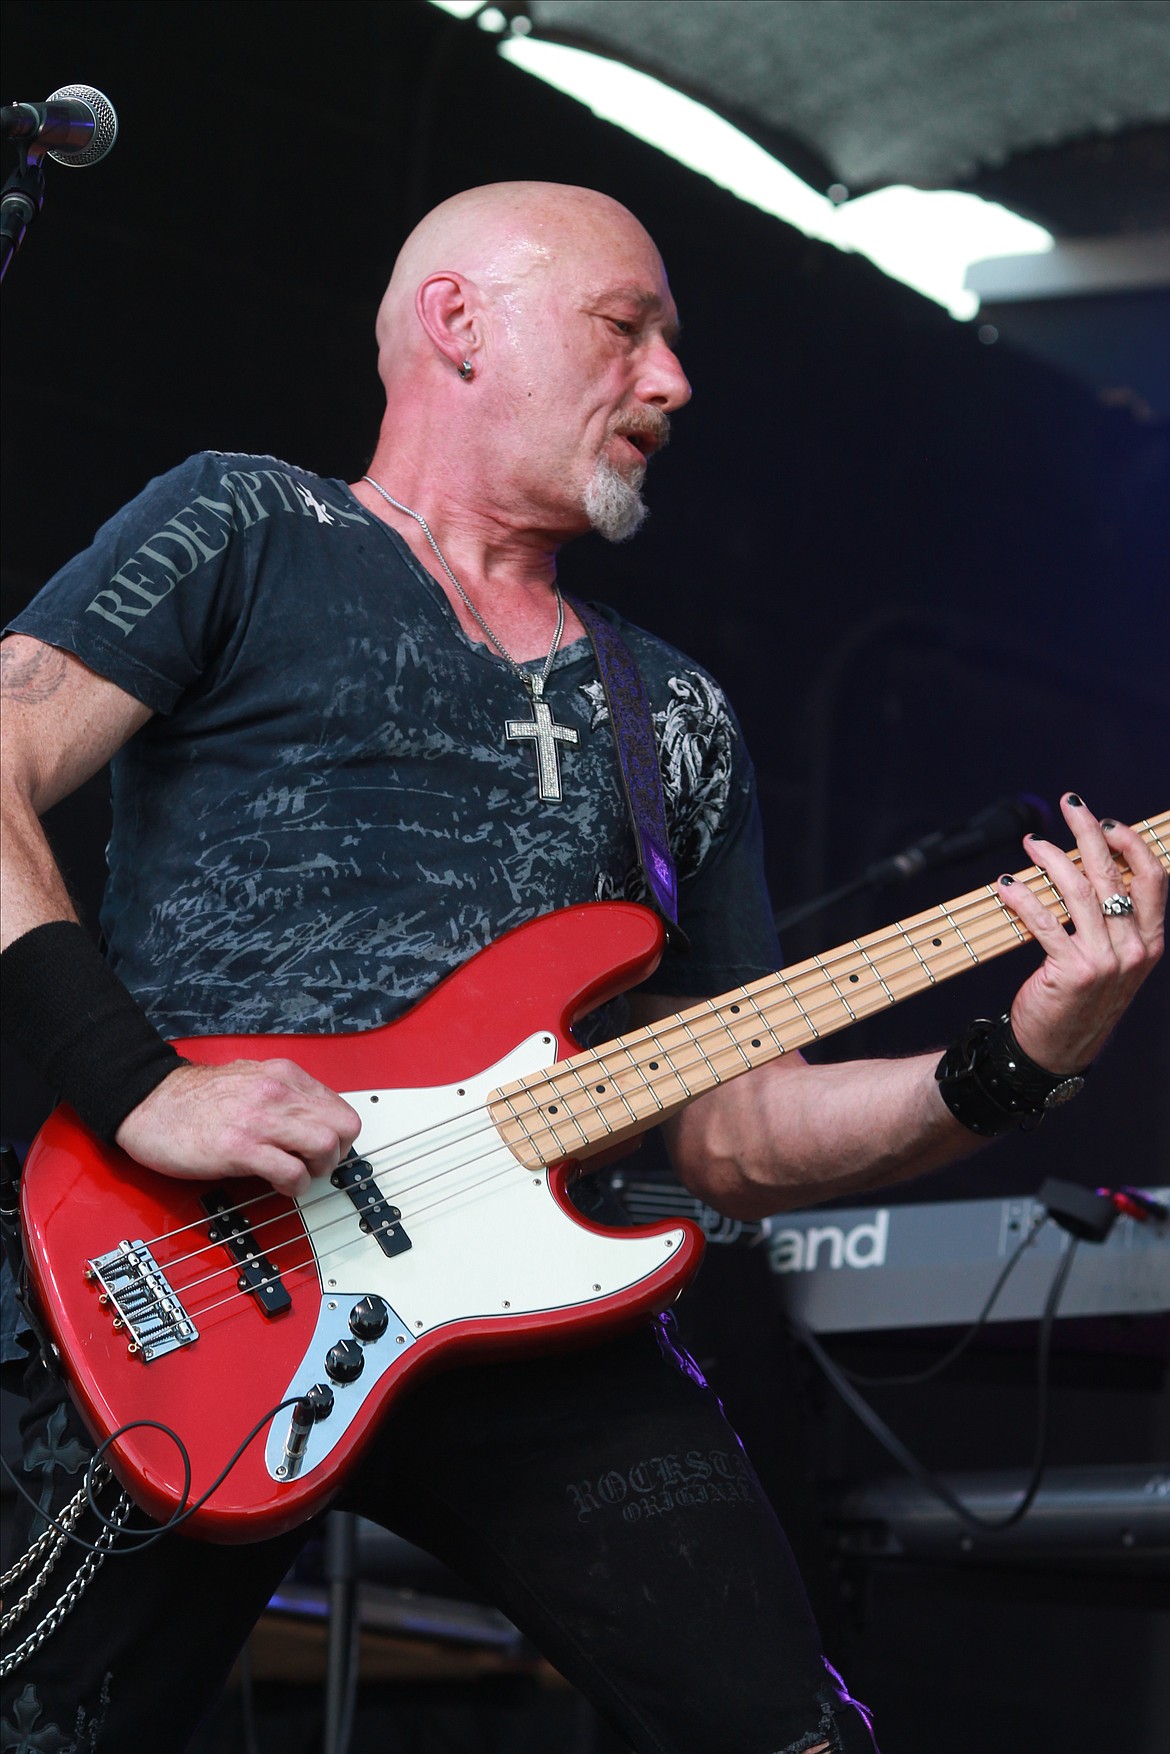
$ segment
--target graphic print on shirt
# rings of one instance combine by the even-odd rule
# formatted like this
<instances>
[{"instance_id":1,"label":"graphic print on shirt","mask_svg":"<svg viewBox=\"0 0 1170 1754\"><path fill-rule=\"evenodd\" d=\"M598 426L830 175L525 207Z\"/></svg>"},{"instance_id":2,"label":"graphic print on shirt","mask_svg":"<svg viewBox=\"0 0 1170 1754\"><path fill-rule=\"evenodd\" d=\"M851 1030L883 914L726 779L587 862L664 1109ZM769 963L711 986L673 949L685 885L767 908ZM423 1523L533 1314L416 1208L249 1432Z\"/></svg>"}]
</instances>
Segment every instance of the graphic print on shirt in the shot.
<instances>
[{"instance_id":1,"label":"graphic print on shirt","mask_svg":"<svg viewBox=\"0 0 1170 1754\"><path fill-rule=\"evenodd\" d=\"M732 745L735 729L725 697L709 677L694 669L666 677L666 686L673 697L665 709L651 714L658 749L668 830L680 883L700 869L726 816L732 777ZM632 864L623 878L615 880L610 873L597 873L595 899L645 899L646 885L640 869ZM600 680L583 684L581 691L591 706L590 731L609 724L610 715Z\"/></svg>"},{"instance_id":2,"label":"graphic print on shirt","mask_svg":"<svg viewBox=\"0 0 1170 1754\"><path fill-rule=\"evenodd\" d=\"M119 564L85 606L85 613L97 616L125 636L133 633L143 620L185 580L224 554L236 534L283 512L316 517L317 524L368 527L368 515L337 500L329 507L291 474L289 465L282 464L277 468L221 471L212 492L198 494L177 508L128 555L119 558ZM300 497L289 498L289 489ZM280 460L257 458L256 462Z\"/></svg>"}]
</instances>

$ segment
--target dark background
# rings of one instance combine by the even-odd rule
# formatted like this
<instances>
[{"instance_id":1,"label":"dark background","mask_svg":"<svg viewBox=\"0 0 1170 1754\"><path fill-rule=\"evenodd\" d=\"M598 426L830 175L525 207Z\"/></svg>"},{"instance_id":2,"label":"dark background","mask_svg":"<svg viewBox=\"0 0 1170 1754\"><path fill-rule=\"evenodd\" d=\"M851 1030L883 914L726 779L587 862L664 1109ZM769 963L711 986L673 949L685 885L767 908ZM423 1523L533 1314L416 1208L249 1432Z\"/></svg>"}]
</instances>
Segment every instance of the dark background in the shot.
<instances>
[{"instance_id":1,"label":"dark background","mask_svg":"<svg viewBox=\"0 0 1170 1754\"><path fill-rule=\"evenodd\" d=\"M616 550L590 538L565 553L564 585L609 600L714 668L736 704L757 763L776 906L812 898L932 829L953 825L1001 794L1080 792L1095 810L1133 820L1165 807L1170 745L1166 547L1170 470L1166 410L1139 393L1170 328L1166 294L1119 295L1055 313L1065 371L1012 343L1006 317L996 345L866 263L805 239L504 64L487 36L412 0L391 4L8 4L4 98L38 98L72 80L109 92L123 130L110 159L84 173L49 163L47 207L5 280L3 586L6 618L143 482L200 447L268 452L352 480L372 453L380 412L371 324L399 242L424 211L458 188L517 176L589 183L627 202L659 241L685 323L683 360L696 392L650 482L651 521L635 544ZM1125 1585L1003 1584L902 1571L854 1580L846 1632L869 1667L893 1754L964 1754L990 1742L934 1739L922 1700L1007 1689L1000 1717L1036 1729L997 1748L1097 1749L1154 1672L1154 1622ZM1034 1191L1044 1176L1148 1185L1170 1181L1170 983L1162 976L1143 993L1075 1109L894 1197L942 1200ZM1105 230L1124 202L1128 158L1055 149L988 177L987 188L1067 233ZM1029 963L1026 951L846 1035L820 1051L901 1053L943 1043L972 1016L1004 1006ZM1137 1367L1129 1413L1117 1419L1119 1378L1067 1361L1058 1455L1098 1460L1102 1420L1119 1433L1109 1460L1149 1460L1157 1369ZM1026 861L1012 848L839 907L786 938L791 960L961 892ZM91 915L100 885L105 792L98 781L53 816L63 863ZM979 1366L1000 1396L992 1460L1021 1461L1024 1369L1008 1347ZM48 1097L13 1055L4 1080L5 1131L20 1140L37 1125ZM1065 1671L1071 1604L1106 1657L1083 1698ZM1128 332L1130 376L1102 384L1076 366ZM957 1637L930 1654L930 1687L908 1653L935 1641L943 1601ZM948 1404L944 1464L962 1464L962 1399ZM1073 1703L1055 1740L1049 1698L1058 1684ZM1165 158L1165 138L1145 131L1140 163ZM926 1400L907 1419L938 1427Z\"/></svg>"}]
</instances>

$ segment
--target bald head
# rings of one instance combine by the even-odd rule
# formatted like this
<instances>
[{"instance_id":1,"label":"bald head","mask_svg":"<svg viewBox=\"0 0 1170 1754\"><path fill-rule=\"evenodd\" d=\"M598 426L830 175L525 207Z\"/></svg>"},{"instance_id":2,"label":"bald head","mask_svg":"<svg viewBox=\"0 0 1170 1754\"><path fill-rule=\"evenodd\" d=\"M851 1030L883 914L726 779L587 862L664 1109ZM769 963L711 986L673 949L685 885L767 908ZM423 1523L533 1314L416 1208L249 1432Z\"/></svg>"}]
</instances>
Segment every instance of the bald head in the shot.
<instances>
[{"instance_id":1,"label":"bald head","mask_svg":"<svg viewBox=\"0 0 1170 1754\"><path fill-rule=\"evenodd\" d=\"M558 542L591 526L616 539L632 532L646 512L639 491L649 456L667 441L670 415L691 393L673 350L678 320L661 260L645 229L625 207L603 194L573 186L519 181L473 189L443 202L414 229L401 251L378 315L379 368L388 399L376 456L388 479L416 483L419 496L493 508L516 528L525 521Z\"/></svg>"},{"instance_id":2,"label":"bald head","mask_svg":"<svg viewBox=\"0 0 1170 1754\"><path fill-rule=\"evenodd\" d=\"M382 375L387 385L432 348L418 310L419 289L432 275L457 275L490 308L506 312L509 302L560 266L596 255L619 240L655 251L648 234L628 209L604 194L577 186L535 182L511 182L483 186L459 193L432 210L409 235L400 252L378 314L376 331Z\"/></svg>"}]
</instances>

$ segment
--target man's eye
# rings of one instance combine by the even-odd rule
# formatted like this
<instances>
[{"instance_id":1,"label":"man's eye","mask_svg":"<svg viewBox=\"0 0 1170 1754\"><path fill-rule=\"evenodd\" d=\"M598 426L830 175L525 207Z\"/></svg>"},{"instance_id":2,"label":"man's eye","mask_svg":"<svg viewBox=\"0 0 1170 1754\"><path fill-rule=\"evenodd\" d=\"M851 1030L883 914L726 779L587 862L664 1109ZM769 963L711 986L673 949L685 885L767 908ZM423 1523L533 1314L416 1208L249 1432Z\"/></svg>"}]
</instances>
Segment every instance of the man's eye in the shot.
<instances>
[{"instance_id":1,"label":"man's eye","mask_svg":"<svg viewBox=\"0 0 1170 1754\"><path fill-rule=\"evenodd\" d=\"M624 335L634 335L637 326L632 322L622 319L612 318L611 320L618 332Z\"/></svg>"}]
</instances>

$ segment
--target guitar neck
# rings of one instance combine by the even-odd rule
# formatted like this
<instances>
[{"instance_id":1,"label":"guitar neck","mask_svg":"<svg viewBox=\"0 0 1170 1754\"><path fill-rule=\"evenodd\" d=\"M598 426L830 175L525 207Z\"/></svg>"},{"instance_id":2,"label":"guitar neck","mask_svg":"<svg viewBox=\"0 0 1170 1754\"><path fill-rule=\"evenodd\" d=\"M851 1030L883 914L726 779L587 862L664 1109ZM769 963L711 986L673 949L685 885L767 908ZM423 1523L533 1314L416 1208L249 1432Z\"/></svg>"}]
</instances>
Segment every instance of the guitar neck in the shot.
<instances>
[{"instance_id":1,"label":"guitar neck","mask_svg":"<svg viewBox=\"0 0 1170 1754\"><path fill-rule=\"evenodd\" d=\"M488 1112L505 1142L525 1167L537 1168L564 1158L585 1156L656 1124L705 1091L783 1055L795 1051L1032 939L1030 933L1001 902L996 886L989 884L936 908L930 909L607 1043L493 1092ZM1061 897L1044 872L1034 866L1014 874L1062 922L1069 918ZM1170 811L1134 825L1146 844L1170 867Z\"/></svg>"}]
</instances>

